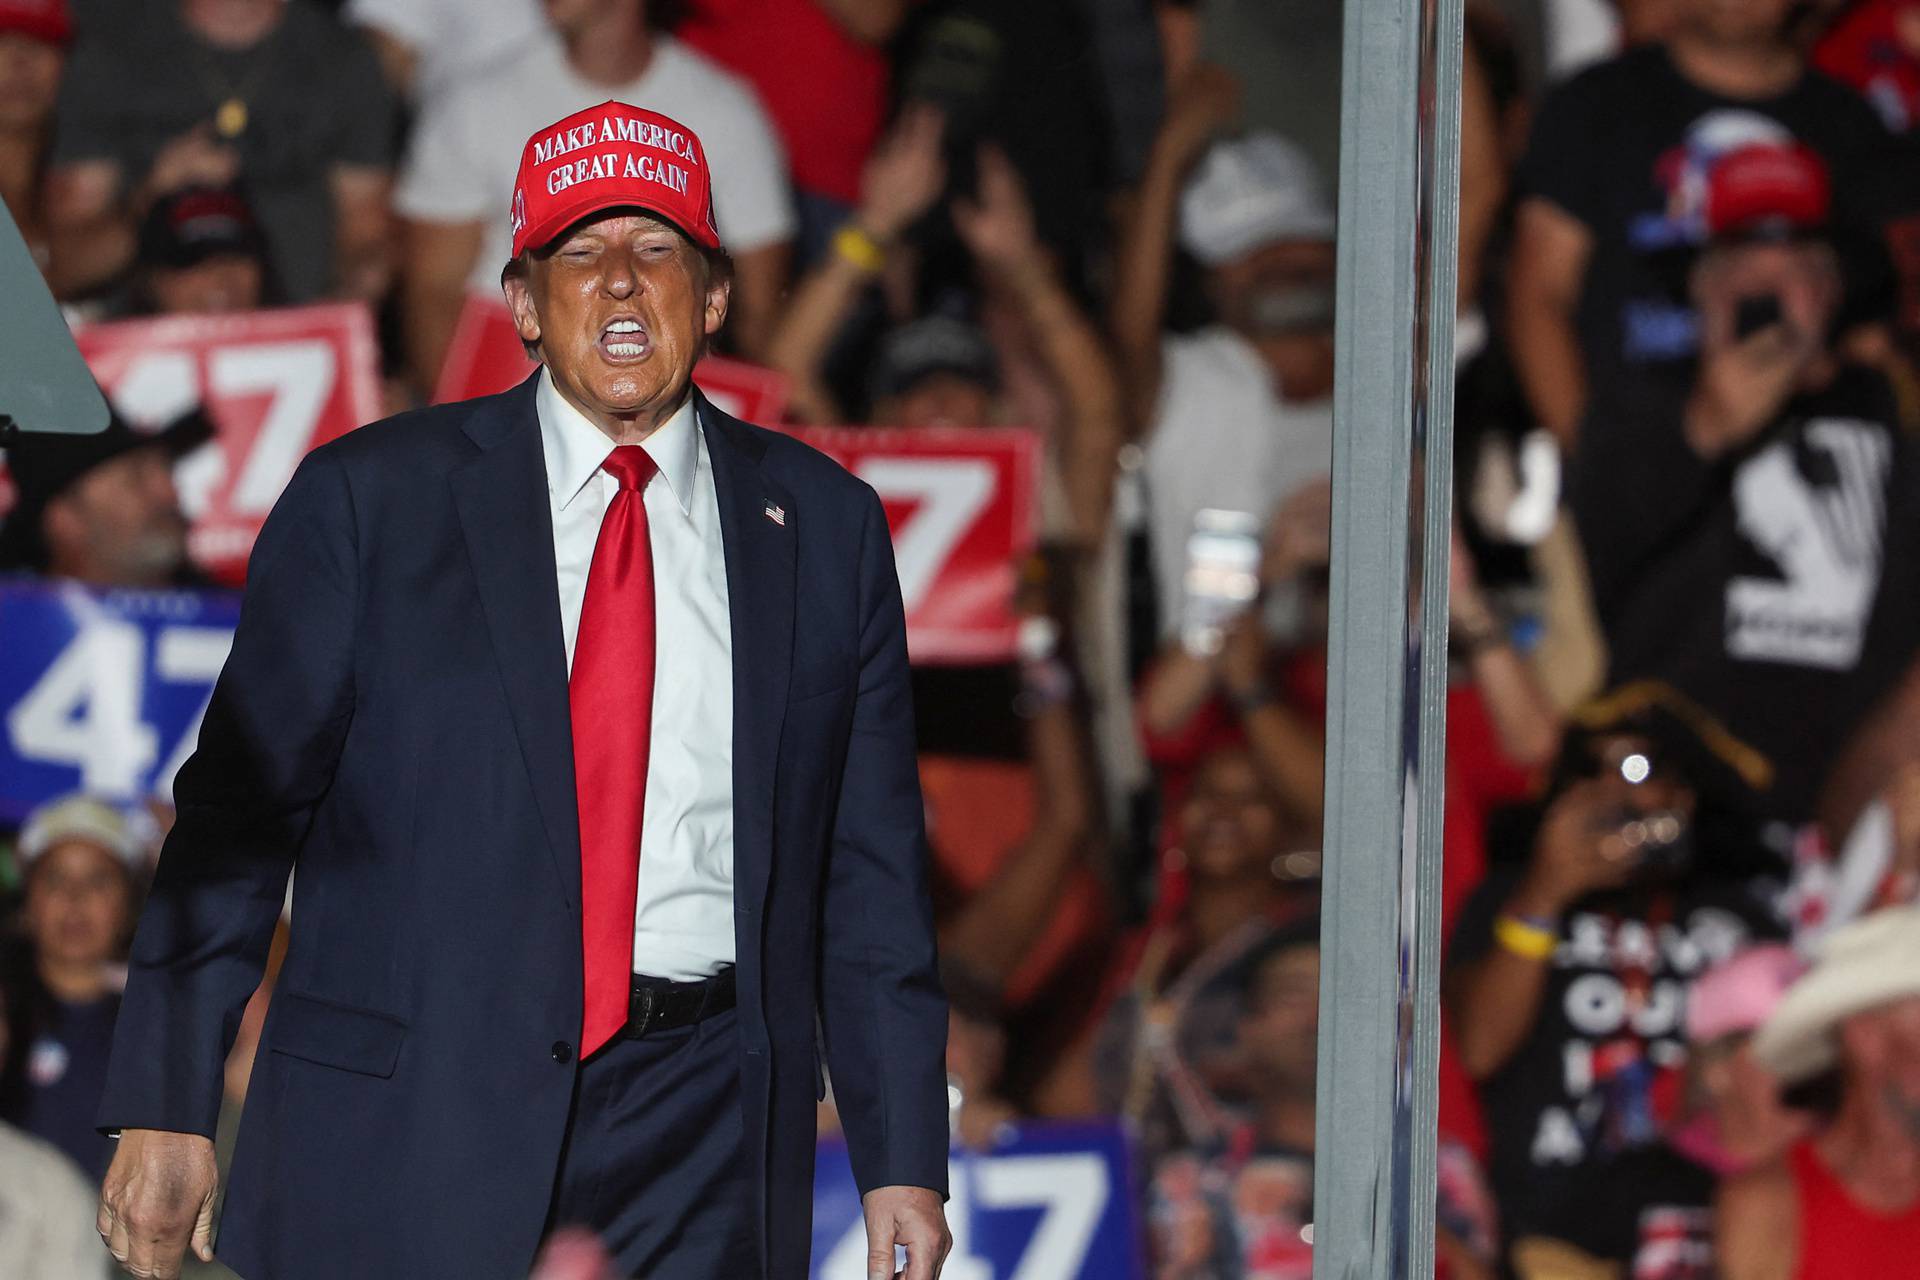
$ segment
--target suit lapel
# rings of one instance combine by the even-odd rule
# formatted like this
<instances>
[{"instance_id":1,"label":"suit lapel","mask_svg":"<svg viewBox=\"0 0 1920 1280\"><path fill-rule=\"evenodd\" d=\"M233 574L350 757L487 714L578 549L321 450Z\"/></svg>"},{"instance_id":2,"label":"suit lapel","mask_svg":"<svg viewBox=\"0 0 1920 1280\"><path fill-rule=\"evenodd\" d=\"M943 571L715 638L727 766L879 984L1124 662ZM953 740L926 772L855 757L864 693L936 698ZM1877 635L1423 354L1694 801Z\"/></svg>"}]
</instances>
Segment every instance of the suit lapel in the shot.
<instances>
[{"instance_id":1,"label":"suit lapel","mask_svg":"<svg viewBox=\"0 0 1920 1280\"><path fill-rule=\"evenodd\" d=\"M515 728L566 904L577 911L580 888L579 833L564 640L561 626L552 527L534 395L534 377L514 390L488 400L466 423L466 432L483 451L452 473L451 484L483 610Z\"/></svg>"},{"instance_id":2,"label":"suit lapel","mask_svg":"<svg viewBox=\"0 0 1920 1280\"><path fill-rule=\"evenodd\" d=\"M767 444L713 406L696 390L699 416L713 466L727 572L734 675L735 884L738 901L758 908L764 900L771 867L774 783L791 665L795 601L796 521L803 518L790 494L759 467Z\"/></svg>"}]
</instances>

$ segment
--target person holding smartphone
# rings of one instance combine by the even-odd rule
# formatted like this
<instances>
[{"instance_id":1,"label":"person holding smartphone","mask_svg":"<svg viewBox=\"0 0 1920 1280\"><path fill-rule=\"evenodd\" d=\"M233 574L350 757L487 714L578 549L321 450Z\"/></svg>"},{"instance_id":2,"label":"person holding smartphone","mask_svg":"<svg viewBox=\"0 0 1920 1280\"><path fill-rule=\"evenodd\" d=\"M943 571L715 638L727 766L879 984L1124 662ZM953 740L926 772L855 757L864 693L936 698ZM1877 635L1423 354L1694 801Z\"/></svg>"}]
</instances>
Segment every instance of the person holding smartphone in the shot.
<instances>
[{"instance_id":1,"label":"person holding smartphone","mask_svg":"<svg viewBox=\"0 0 1920 1280\"><path fill-rule=\"evenodd\" d=\"M1452 940L1444 982L1450 1026L1461 1063L1478 1088L1489 1140L1487 1170L1500 1210L1508 1268L1523 1280L1570 1274L1575 1256L1639 1276L1665 1248L1708 1248L1712 1176L1666 1147L1661 1098L1678 1087L1685 1061L1688 992L1696 977L1752 939L1779 936L1780 927L1751 874L1757 848L1742 800L1765 762L1672 690L1650 682L1618 690L1579 713L1541 807L1494 831L1491 872L1464 909Z\"/></svg>"},{"instance_id":2,"label":"person holding smartphone","mask_svg":"<svg viewBox=\"0 0 1920 1280\"><path fill-rule=\"evenodd\" d=\"M1597 610L1610 651L1611 681L1660 678L1701 703L1776 766L1762 806L1786 828L1808 819L1825 772L1855 724L1898 680L1920 645L1920 505L1903 499L1915 485L1913 436L1886 369L1854 360L1835 335L1861 246L1833 231L1828 217L1834 179L1809 148L1764 147L1722 159L1705 200L1712 240L1690 263L1686 280L1700 319L1700 356L1681 397L1649 379L1623 379L1599 396L1570 467L1568 499L1586 552Z\"/></svg>"}]
</instances>

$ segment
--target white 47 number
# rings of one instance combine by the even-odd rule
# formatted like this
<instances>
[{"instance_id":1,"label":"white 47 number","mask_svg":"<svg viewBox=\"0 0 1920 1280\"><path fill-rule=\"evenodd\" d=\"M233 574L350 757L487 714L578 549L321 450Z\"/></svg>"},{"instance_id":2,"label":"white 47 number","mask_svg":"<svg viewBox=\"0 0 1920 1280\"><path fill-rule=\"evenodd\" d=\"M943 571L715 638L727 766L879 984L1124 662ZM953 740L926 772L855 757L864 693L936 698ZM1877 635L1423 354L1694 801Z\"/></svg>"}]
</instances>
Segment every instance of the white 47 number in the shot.
<instances>
[{"instance_id":1,"label":"white 47 number","mask_svg":"<svg viewBox=\"0 0 1920 1280\"><path fill-rule=\"evenodd\" d=\"M130 622L97 618L86 625L5 718L12 749L23 758L76 768L81 789L121 801L139 798L159 753L157 730L140 718L147 666L143 632ZM162 629L157 636L152 670L155 678L170 682L207 684L209 691L224 662L233 638L230 629L179 625ZM173 776L196 743L206 702L202 703L152 783L152 791L169 795Z\"/></svg>"}]
</instances>

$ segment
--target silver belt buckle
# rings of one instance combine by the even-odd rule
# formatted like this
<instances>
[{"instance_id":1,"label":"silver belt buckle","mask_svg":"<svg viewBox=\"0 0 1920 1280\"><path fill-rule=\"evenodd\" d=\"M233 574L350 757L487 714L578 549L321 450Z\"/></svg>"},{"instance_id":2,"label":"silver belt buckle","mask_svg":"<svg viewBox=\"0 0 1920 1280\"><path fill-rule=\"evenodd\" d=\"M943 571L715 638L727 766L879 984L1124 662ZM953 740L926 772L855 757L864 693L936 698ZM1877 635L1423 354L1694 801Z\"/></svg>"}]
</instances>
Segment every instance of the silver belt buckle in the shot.
<instances>
[{"instance_id":1,"label":"silver belt buckle","mask_svg":"<svg viewBox=\"0 0 1920 1280\"><path fill-rule=\"evenodd\" d=\"M654 1014L656 993L653 987L644 987L638 993L640 998L638 1012L632 1018L633 1026L630 1034L635 1038L643 1037L647 1030Z\"/></svg>"}]
</instances>

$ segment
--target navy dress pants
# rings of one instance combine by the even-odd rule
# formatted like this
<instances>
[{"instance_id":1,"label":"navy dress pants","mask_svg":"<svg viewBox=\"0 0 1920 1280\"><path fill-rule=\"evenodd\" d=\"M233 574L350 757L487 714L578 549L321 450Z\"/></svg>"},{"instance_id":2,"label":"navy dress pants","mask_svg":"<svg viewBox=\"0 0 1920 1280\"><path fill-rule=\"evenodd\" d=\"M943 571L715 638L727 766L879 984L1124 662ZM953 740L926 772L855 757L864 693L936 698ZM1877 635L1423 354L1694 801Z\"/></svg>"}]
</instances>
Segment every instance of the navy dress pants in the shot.
<instances>
[{"instance_id":1,"label":"navy dress pants","mask_svg":"<svg viewBox=\"0 0 1920 1280\"><path fill-rule=\"evenodd\" d=\"M581 1065L548 1221L549 1230L574 1223L594 1229L615 1259L621 1275L643 1280L750 1280L758 1274L758 1243L752 1220L753 1199L742 1149L742 1116L736 1012L730 1009L688 1027L654 1032L638 1039L615 1038Z\"/></svg>"}]
</instances>

